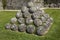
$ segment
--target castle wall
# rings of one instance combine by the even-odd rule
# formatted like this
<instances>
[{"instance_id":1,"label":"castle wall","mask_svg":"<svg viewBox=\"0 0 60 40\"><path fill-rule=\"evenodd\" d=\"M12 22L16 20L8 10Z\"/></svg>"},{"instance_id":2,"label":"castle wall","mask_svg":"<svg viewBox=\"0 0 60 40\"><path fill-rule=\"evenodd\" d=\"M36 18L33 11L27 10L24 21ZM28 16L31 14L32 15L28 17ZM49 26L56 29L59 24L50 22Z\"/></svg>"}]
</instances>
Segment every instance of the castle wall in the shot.
<instances>
[{"instance_id":1,"label":"castle wall","mask_svg":"<svg viewBox=\"0 0 60 40\"><path fill-rule=\"evenodd\" d=\"M2 0L0 0L0 10L4 9L3 8Z\"/></svg>"},{"instance_id":2,"label":"castle wall","mask_svg":"<svg viewBox=\"0 0 60 40\"><path fill-rule=\"evenodd\" d=\"M25 1L27 0L7 0L6 10L7 9L20 9L23 5L26 6L26 5L29 0Z\"/></svg>"}]
</instances>

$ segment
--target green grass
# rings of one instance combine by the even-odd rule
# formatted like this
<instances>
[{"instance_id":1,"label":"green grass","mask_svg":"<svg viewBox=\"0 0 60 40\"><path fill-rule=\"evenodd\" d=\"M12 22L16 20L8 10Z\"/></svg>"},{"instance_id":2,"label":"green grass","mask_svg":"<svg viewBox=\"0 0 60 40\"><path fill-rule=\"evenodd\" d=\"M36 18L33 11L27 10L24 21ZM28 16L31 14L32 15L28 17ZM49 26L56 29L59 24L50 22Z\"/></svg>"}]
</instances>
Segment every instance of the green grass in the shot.
<instances>
[{"instance_id":1,"label":"green grass","mask_svg":"<svg viewBox=\"0 0 60 40\"><path fill-rule=\"evenodd\" d=\"M12 17L15 17L16 14L17 13L13 11L9 12L10 11L6 12L8 11L2 11L4 12L0 11L0 40L60 40L60 10L56 9L57 10L52 9L49 9L45 10L47 14L48 12L49 14L52 18L53 16L54 22L52 26L46 35L42 36L38 36L33 34L29 34L24 32L19 32L8 30L5 29L4 25L9 22Z\"/></svg>"}]
</instances>

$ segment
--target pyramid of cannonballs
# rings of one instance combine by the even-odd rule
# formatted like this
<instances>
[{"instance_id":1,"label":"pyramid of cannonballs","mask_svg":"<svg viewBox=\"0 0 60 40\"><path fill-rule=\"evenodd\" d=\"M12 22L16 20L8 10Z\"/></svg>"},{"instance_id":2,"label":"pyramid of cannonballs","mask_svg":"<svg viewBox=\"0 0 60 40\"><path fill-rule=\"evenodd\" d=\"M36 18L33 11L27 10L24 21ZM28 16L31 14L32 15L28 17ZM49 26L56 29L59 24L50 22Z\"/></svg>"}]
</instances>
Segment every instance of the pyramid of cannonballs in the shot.
<instances>
[{"instance_id":1,"label":"pyramid of cannonballs","mask_svg":"<svg viewBox=\"0 0 60 40\"><path fill-rule=\"evenodd\" d=\"M11 20L9 24L8 22L5 26L6 29L10 29L15 31L24 32L31 34L43 35L47 33L49 29L50 28L53 21L53 20L49 15L45 13L43 9L42 9L38 6L34 5L34 3L32 2L28 2L28 5L27 6L23 6L20 11L18 11L15 18L11 18Z\"/></svg>"}]
</instances>

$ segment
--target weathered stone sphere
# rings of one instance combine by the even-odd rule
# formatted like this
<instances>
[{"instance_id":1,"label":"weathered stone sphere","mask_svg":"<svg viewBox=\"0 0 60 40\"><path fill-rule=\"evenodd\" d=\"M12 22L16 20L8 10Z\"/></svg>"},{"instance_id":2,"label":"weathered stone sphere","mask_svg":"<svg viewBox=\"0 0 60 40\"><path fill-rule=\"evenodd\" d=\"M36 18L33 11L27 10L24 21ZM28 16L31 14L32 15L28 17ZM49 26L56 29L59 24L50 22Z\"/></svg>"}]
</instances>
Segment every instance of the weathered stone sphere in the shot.
<instances>
[{"instance_id":1,"label":"weathered stone sphere","mask_svg":"<svg viewBox=\"0 0 60 40\"><path fill-rule=\"evenodd\" d=\"M8 23L5 25L5 29L10 29L11 25L12 24Z\"/></svg>"},{"instance_id":2,"label":"weathered stone sphere","mask_svg":"<svg viewBox=\"0 0 60 40\"><path fill-rule=\"evenodd\" d=\"M10 19L12 20L10 22L13 24L17 22L17 19L15 17Z\"/></svg>"},{"instance_id":3,"label":"weathered stone sphere","mask_svg":"<svg viewBox=\"0 0 60 40\"><path fill-rule=\"evenodd\" d=\"M32 15L33 19L40 18L40 13L33 13Z\"/></svg>"},{"instance_id":4,"label":"weathered stone sphere","mask_svg":"<svg viewBox=\"0 0 60 40\"><path fill-rule=\"evenodd\" d=\"M53 17L52 19L51 17L46 20L51 23L53 22Z\"/></svg>"},{"instance_id":5,"label":"weathered stone sphere","mask_svg":"<svg viewBox=\"0 0 60 40\"><path fill-rule=\"evenodd\" d=\"M39 26L37 29L37 33L36 31L37 35L38 35L42 36L43 34L44 36L45 32L44 26Z\"/></svg>"},{"instance_id":6,"label":"weathered stone sphere","mask_svg":"<svg viewBox=\"0 0 60 40\"><path fill-rule=\"evenodd\" d=\"M26 18L26 22L25 20L26 24L32 24L33 22L32 18L31 19L30 17Z\"/></svg>"},{"instance_id":7,"label":"weathered stone sphere","mask_svg":"<svg viewBox=\"0 0 60 40\"><path fill-rule=\"evenodd\" d=\"M29 9L25 6L24 5L21 9L21 10L23 13L28 11Z\"/></svg>"},{"instance_id":8,"label":"weathered stone sphere","mask_svg":"<svg viewBox=\"0 0 60 40\"><path fill-rule=\"evenodd\" d=\"M35 18L34 23L36 26L41 26L42 25L42 21L40 19L36 19Z\"/></svg>"},{"instance_id":9,"label":"weathered stone sphere","mask_svg":"<svg viewBox=\"0 0 60 40\"><path fill-rule=\"evenodd\" d=\"M18 21L18 23L22 24L25 23L25 19L23 18L19 18Z\"/></svg>"},{"instance_id":10,"label":"weathered stone sphere","mask_svg":"<svg viewBox=\"0 0 60 40\"><path fill-rule=\"evenodd\" d=\"M42 15L41 20L42 22L46 22L47 19L43 16Z\"/></svg>"},{"instance_id":11,"label":"weathered stone sphere","mask_svg":"<svg viewBox=\"0 0 60 40\"><path fill-rule=\"evenodd\" d=\"M52 23L52 20L54 19L47 19L47 20L44 24L44 25L47 30L48 27L49 29Z\"/></svg>"},{"instance_id":12,"label":"weathered stone sphere","mask_svg":"<svg viewBox=\"0 0 60 40\"><path fill-rule=\"evenodd\" d=\"M35 32L35 26L31 25L28 25L27 28L27 33L30 33L31 34Z\"/></svg>"},{"instance_id":13,"label":"weathered stone sphere","mask_svg":"<svg viewBox=\"0 0 60 40\"><path fill-rule=\"evenodd\" d=\"M27 5L29 8L34 6L33 2L28 2L28 5Z\"/></svg>"},{"instance_id":14,"label":"weathered stone sphere","mask_svg":"<svg viewBox=\"0 0 60 40\"><path fill-rule=\"evenodd\" d=\"M43 16L47 19L50 17L49 14L44 14Z\"/></svg>"},{"instance_id":15,"label":"weathered stone sphere","mask_svg":"<svg viewBox=\"0 0 60 40\"><path fill-rule=\"evenodd\" d=\"M18 26L16 24L12 24L11 26L11 30L16 31L18 30Z\"/></svg>"},{"instance_id":16,"label":"weathered stone sphere","mask_svg":"<svg viewBox=\"0 0 60 40\"><path fill-rule=\"evenodd\" d=\"M21 33L22 32L26 31L26 25L25 24L20 24L22 25L19 25L18 29Z\"/></svg>"},{"instance_id":17,"label":"weathered stone sphere","mask_svg":"<svg viewBox=\"0 0 60 40\"><path fill-rule=\"evenodd\" d=\"M50 24L51 23L47 22L43 24L45 29L46 29L50 28Z\"/></svg>"},{"instance_id":18,"label":"weathered stone sphere","mask_svg":"<svg viewBox=\"0 0 60 40\"><path fill-rule=\"evenodd\" d=\"M23 17L22 14L21 10L17 12L16 17L16 18L20 18Z\"/></svg>"},{"instance_id":19,"label":"weathered stone sphere","mask_svg":"<svg viewBox=\"0 0 60 40\"><path fill-rule=\"evenodd\" d=\"M30 13L35 13L33 12L37 11L36 7L31 7L29 10Z\"/></svg>"},{"instance_id":20,"label":"weathered stone sphere","mask_svg":"<svg viewBox=\"0 0 60 40\"><path fill-rule=\"evenodd\" d=\"M31 17L31 14L28 12L24 12L26 13L23 13L24 18Z\"/></svg>"}]
</instances>

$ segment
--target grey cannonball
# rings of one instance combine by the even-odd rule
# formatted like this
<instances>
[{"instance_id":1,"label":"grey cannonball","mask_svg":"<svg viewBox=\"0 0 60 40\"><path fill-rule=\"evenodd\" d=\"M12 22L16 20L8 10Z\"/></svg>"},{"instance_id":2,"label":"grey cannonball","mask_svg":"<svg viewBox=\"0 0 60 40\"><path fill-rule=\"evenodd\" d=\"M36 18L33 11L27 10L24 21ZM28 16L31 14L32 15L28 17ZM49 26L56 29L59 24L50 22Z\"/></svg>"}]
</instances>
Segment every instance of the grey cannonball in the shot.
<instances>
[{"instance_id":1,"label":"grey cannonball","mask_svg":"<svg viewBox=\"0 0 60 40\"><path fill-rule=\"evenodd\" d=\"M45 28L50 28L53 22L53 20L54 19L50 18L48 19L47 19L46 23L44 23Z\"/></svg>"},{"instance_id":2,"label":"grey cannonball","mask_svg":"<svg viewBox=\"0 0 60 40\"><path fill-rule=\"evenodd\" d=\"M33 2L28 2L28 6L27 4L28 7L33 7L34 6Z\"/></svg>"},{"instance_id":3,"label":"grey cannonball","mask_svg":"<svg viewBox=\"0 0 60 40\"><path fill-rule=\"evenodd\" d=\"M21 10L17 12L16 17L16 18L20 18L23 17L22 14Z\"/></svg>"},{"instance_id":4,"label":"grey cannonball","mask_svg":"<svg viewBox=\"0 0 60 40\"><path fill-rule=\"evenodd\" d=\"M33 19L40 18L40 13L36 13L36 12L32 14Z\"/></svg>"},{"instance_id":5,"label":"grey cannonball","mask_svg":"<svg viewBox=\"0 0 60 40\"><path fill-rule=\"evenodd\" d=\"M46 20L51 23L53 22L53 17L52 19L51 17Z\"/></svg>"},{"instance_id":6,"label":"grey cannonball","mask_svg":"<svg viewBox=\"0 0 60 40\"><path fill-rule=\"evenodd\" d=\"M21 9L22 12L25 13L23 12L28 12L29 9L25 6L24 5Z\"/></svg>"},{"instance_id":7,"label":"grey cannonball","mask_svg":"<svg viewBox=\"0 0 60 40\"><path fill-rule=\"evenodd\" d=\"M5 29L10 29L11 25L12 24L8 23L5 25Z\"/></svg>"},{"instance_id":8,"label":"grey cannonball","mask_svg":"<svg viewBox=\"0 0 60 40\"><path fill-rule=\"evenodd\" d=\"M31 17L31 14L28 12L24 12L26 13L23 13L24 18Z\"/></svg>"},{"instance_id":9,"label":"grey cannonball","mask_svg":"<svg viewBox=\"0 0 60 40\"><path fill-rule=\"evenodd\" d=\"M26 25L25 24L20 24L22 25L19 25L18 29L21 33L22 32L26 31Z\"/></svg>"},{"instance_id":10,"label":"grey cannonball","mask_svg":"<svg viewBox=\"0 0 60 40\"><path fill-rule=\"evenodd\" d=\"M35 13L33 12L37 11L36 7L31 7L29 10L30 13Z\"/></svg>"},{"instance_id":11,"label":"grey cannonball","mask_svg":"<svg viewBox=\"0 0 60 40\"><path fill-rule=\"evenodd\" d=\"M25 22L24 18L20 18L17 20L20 24L25 23Z\"/></svg>"},{"instance_id":12,"label":"grey cannonball","mask_svg":"<svg viewBox=\"0 0 60 40\"><path fill-rule=\"evenodd\" d=\"M44 26L39 26L37 29L37 33L36 31L37 35L38 35L42 36L43 34L44 36L45 32Z\"/></svg>"},{"instance_id":13,"label":"grey cannonball","mask_svg":"<svg viewBox=\"0 0 60 40\"><path fill-rule=\"evenodd\" d=\"M18 30L18 28L16 24L12 24L11 26L11 30L16 31Z\"/></svg>"},{"instance_id":14,"label":"grey cannonball","mask_svg":"<svg viewBox=\"0 0 60 40\"><path fill-rule=\"evenodd\" d=\"M35 26L31 25L28 25L27 28L27 32L31 34L35 32Z\"/></svg>"},{"instance_id":15,"label":"grey cannonball","mask_svg":"<svg viewBox=\"0 0 60 40\"><path fill-rule=\"evenodd\" d=\"M10 19L12 20L10 22L13 24L17 22L17 19L15 17Z\"/></svg>"},{"instance_id":16,"label":"grey cannonball","mask_svg":"<svg viewBox=\"0 0 60 40\"><path fill-rule=\"evenodd\" d=\"M51 23L47 22L43 24L45 29L46 29L50 28L50 24Z\"/></svg>"},{"instance_id":17,"label":"grey cannonball","mask_svg":"<svg viewBox=\"0 0 60 40\"><path fill-rule=\"evenodd\" d=\"M33 22L32 18L28 17L27 19L26 17L26 24L30 24L33 23Z\"/></svg>"},{"instance_id":18,"label":"grey cannonball","mask_svg":"<svg viewBox=\"0 0 60 40\"><path fill-rule=\"evenodd\" d=\"M43 16L47 19L50 17L49 14L44 14Z\"/></svg>"},{"instance_id":19,"label":"grey cannonball","mask_svg":"<svg viewBox=\"0 0 60 40\"><path fill-rule=\"evenodd\" d=\"M42 22L46 22L47 19L46 18L42 16L41 18Z\"/></svg>"},{"instance_id":20,"label":"grey cannonball","mask_svg":"<svg viewBox=\"0 0 60 40\"><path fill-rule=\"evenodd\" d=\"M39 19L35 19L34 22L35 25L38 26L42 25L42 21Z\"/></svg>"}]
</instances>

